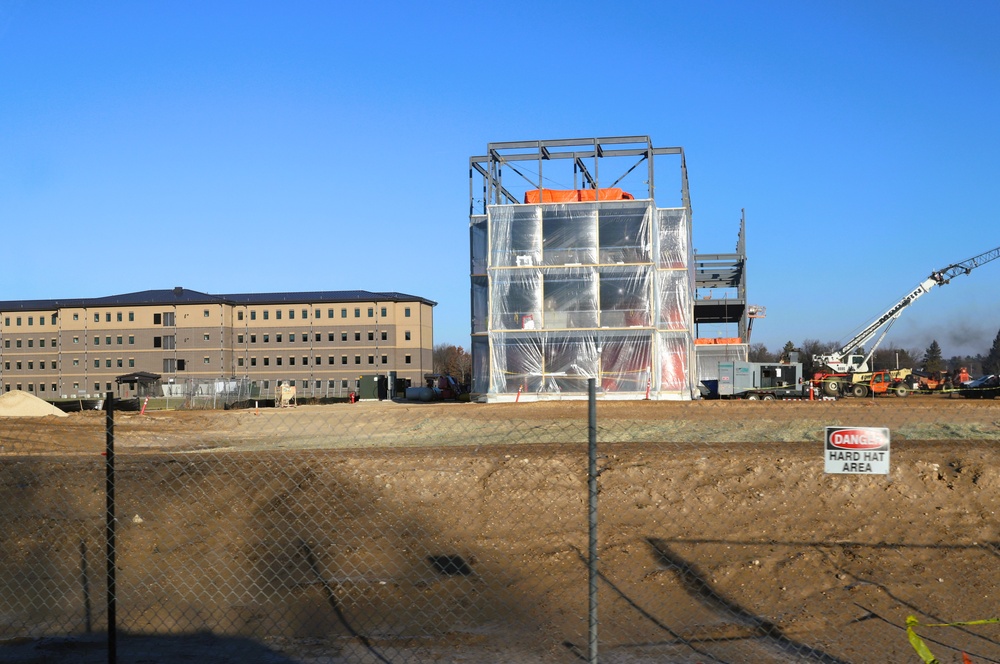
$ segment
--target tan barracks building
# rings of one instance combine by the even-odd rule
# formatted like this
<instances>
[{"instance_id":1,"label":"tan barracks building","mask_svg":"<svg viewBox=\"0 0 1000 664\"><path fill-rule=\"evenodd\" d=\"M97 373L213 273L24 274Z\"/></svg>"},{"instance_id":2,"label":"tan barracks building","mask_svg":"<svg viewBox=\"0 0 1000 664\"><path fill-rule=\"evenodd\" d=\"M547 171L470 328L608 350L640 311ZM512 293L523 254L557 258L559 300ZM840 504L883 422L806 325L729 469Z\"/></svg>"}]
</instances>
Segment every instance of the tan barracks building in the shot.
<instances>
[{"instance_id":1,"label":"tan barracks building","mask_svg":"<svg viewBox=\"0 0 1000 664\"><path fill-rule=\"evenodd\" d=\"M261 396L273 395L283 382L293 385L300 396L341 396L357 389L361 375L382 375L411 380L414 385L422 384L423 375L432 371L434 301L397 292L340 291L213 295L178 287L88 299L25 300L0 302L0 383L4 391L22 390L44 399L102 395L119 389L118 377L139 372L158 374L163 385L189 385L237 379L253 384Z\"/></svg>"}]
</instances>

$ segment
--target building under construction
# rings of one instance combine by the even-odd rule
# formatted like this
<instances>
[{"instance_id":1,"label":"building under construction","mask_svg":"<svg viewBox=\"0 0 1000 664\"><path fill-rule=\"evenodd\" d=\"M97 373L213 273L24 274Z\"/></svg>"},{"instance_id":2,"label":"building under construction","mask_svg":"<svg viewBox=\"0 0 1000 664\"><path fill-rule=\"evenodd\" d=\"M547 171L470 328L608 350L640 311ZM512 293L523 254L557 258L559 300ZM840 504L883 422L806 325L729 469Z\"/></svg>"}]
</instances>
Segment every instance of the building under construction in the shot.
<instances>
[{"instance_id":1,"label":"building under construction","mask_svg":"<svg viewBox=\"0 0 1000 664\"><path fill-rule=\"evenodd\" d=\"M692 245L692 214L683 148L655 148L647 136L489 143L486 156L470 158L470 208L473 393L492 401L585 397L589 378L596 379L599 396L606 399L689 399L697 397L699 380L710 376L719 359L745 359L749 324L746 302L744 231L742 221L735 253L695 255ZM698 338L704 326L735 326L737 336ZM653 168L670 167L666 179Z\"/></svg>"}]
</instances>

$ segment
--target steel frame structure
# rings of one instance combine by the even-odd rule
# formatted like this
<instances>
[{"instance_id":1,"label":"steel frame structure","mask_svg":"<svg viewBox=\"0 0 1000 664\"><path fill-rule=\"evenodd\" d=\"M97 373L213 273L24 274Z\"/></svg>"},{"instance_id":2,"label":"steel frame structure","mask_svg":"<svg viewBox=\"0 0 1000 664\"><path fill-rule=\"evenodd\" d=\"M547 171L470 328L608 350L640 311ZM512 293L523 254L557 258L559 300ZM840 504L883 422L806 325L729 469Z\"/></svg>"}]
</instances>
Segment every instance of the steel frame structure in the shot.
<instances>
[{"instance_id":1,"label":"steel frame structure","mask_svg":"<svg viewBox=\"0 0 1000 664\"><path fill-rule=\"evenodd\" d=\"M655 199L654 157L664 155L677 155L680 160L682 206L690 212L690 202L685 155L682 147L654 147L649 136L620 136L614 137L503 142L487 143L487 155L470 157L470 216L485 214L487 205L521 203L522 201L504 185L504 167L537 189L545 189L545 163L555 160L573 160L574 189L597 189L617 186L626 176L645 162L647 172L647 195L635 197ZM601 179L601 162L613 157L635 157L635 163L623 173ZM516 163L534 161L537 165L537 180L532 180L517 168ZM484 190L480 199L476 199L475 182L477 173L484 179ZM478 212L475 205L480 200L483 206Z\"/></svg>"},{"instance_id":2,"label":"steel frame structure","mask_svg":"<svg viewBox=\"0 0 1000 664\"><path fill-rule=\"evenodd\" d=\"M506 361L521 362L520 348L496 365L486 357L494 350L525 343L523 361L533 360L535 348L530 346L538 334L544 334L548 349L564 341L568 344L576 343L579 329L588 340L597 339L596 352L600 359L587 356L575 369L597 362L617 378L609 381L617 386L608 390L626 393L658 393L666 355L685 334L688 338L686 356L682 361L685 367L694 358L690 339L693 322L690 311L683 317L688 321L685 327L671 328L677 321L661 321L661 293L651 298L645 315L659 322L648 321L642 333L632 324L621 330L621 322L608 325L603 316L616 317L606 308L620 306L608 304L599 311L603 322L559 324L550 327L549 321L559 320L558 313L549 312L542 315L546 322L536 334L534 325L511 332L509 317L513 312L502 311L506 301L491 297L493 277L488 278L487 273L513 280L515 288L526 287L533 297L542 297L531 277L537 275L557 282L563 272L571 272L581 263L553 258L554 262L539 263L540 255L520 255L516 266L508 267L506 262L487 267L487 256L495 257L494 249L502 246L487 225L493 211L532 203L530 190L598 190L598 194L588 200L599 201L578 209L581 214L598 214L599 210L616 210L628 199L636 199L628 209L651 211L654 228L660 223L657 210L674 209L681 213L683 231L687 236L681 246L690 248L691 207L684 150L679 147L655 148L648 136L619 136L597 138L544 140L488 143L485 155L471 157L469 172L470 245L472 288L472 343L474 374L496 378L499 365ZM661 237L654 229L650 244L646 247L648 267L626 266L616 259L617 265L607 265L595 255L583 260L585 271L597 269L625 271L639 279L648 279L654 292L675 282L666 274L669 270L655 258ZM616 373L635 373L634 361L601 354L601 344L606 341L613 346L623 341L605 338L608 334L637 339L634 350L630 345L627 352L656 352L660 364L643 366L647 376L640 386L632 386L633 380ZM657 183L654 164L661 155L669 158L680 174L679 193L661 195L662 204L656 205ZM538 375L550 380L572 382L578 374L570 372L571 377L559 378L564 372L548 370L553 358L547 355L542 365L531 369L524 380L526 385ZM566 204L543 204L544 215L559 215ZM674 386L658 394L693 392L693 384L679 390ZM488 393L501 397L507 393L503 388L495 392L492 382ZM680 299L690 307L691 290ZM598 289L601 277L596 277L590 285L593 289ZM538 314L533 312L522 317L538 321ZM694 277L689 262L686 271L690 281ZM579 391L561 386L555 390ZM501 228L507 229L507 221L500 221ZM617 363L629 365L627 370L621 369ZM499 326L488 322L504 320ZM579 297L588 298L584 289ZM648 333L650 340L639 339Z\"/></svg>"},{"instance_id":3,"label":"steel frame structure","mask_svg":"<svg viewBox=\"0 0 1000 664\"><path fill-rule=\"evenodd\" d=\"M677 155L680 160L681 186L681 203L691 219L691 204L685 155L683 147L654 147L648 135L502 142L487 143L487 154L469 158L469 197L470 217L485 215L487 205L522 203L521 199L504 185L504 167L520 180L538 189L544 189L546 163L556 160L573 160L573 188L599 189L603 186L614 187L627 175L644 163L647 170L645 198L654 199L656 191L654 161L658 155ZM739 337L749 343L751 321L748 316L746 274L745 215L741 213L740 228L735 253L695 254L695 289L735 289L736 296L695 301L694 319L695 329L707 324L737 324ZM612 157L634 157L636 161L626 172L606 177L605 184L601 180L601 162ZM537 179L528 178L516 164L534 162L537 169ZM475 186L477 173L482 178L482 192L478 199Z\"/></svg>"},{"instance_id":4,"label":"steel frame structure","mask_svg":"<svg viewBox=\"0 0 1000 664\"><path fill-rule=\"evenodd\" d=\"M740 227L735 253L703 254L695 254L694 258L696 291L702 289L712 289L735 290L735 297L731 297L727 294L723 298L695 299L694 320L697 332L699 325L710 324L736 324L738 328L738 337L749 344L750 329L749 310L747 304L745 229L745 214L741 214Z\"/></svg>"}]
</instances>

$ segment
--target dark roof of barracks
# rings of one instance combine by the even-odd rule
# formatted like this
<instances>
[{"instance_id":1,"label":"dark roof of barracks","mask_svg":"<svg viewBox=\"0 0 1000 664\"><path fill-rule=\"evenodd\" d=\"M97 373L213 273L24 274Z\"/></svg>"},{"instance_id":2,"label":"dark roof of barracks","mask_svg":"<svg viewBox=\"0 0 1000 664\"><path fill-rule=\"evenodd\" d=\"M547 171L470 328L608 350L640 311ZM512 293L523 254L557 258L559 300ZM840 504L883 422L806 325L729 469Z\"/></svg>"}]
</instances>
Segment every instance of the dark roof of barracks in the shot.
<instances>
[{"instance_id":1,"label":"dark roof of barracks","mask_svg":"<svg viewBox=\"0 0 1000 664\"><path fill-rule=\"evenodd\" d=\"M151 384L161 379L161 375L149 372L141 371L138 371L116 377L116 382L120 384L127 383L132 384L136 383L143 384Z\"/></svg>"},{"instance_id":2,"label":"dark roof of barracks","mask_svg":"<svg viewBox=\"0 0 1000 664\"><path fill-rule=\"evenodd\" d=\"M132 293L93 298L73 298L0 301L0 312L49 310L64 308L90 308L124 306L195 304L260 305L315 303L415 302L436 306L436 302L418 296L395 292L372 292L360 290L269 293L254 293L214 295L179 287L172 289L149 290Z\"/></svg>"}]
</instances>

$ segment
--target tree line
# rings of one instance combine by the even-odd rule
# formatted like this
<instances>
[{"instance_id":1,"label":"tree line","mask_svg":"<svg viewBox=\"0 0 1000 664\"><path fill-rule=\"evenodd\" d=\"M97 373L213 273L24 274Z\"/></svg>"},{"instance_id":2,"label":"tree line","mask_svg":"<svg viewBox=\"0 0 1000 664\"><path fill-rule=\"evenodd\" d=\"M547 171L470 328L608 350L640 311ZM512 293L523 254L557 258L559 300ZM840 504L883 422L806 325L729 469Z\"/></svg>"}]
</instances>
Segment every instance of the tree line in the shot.
<instances>
[{"instance_id":1,"label":"tree line","mask_svg":"<svg viewBox=\"0 0 1000 664\"><path fill-rule=\"evenodd\" d=\"M874 370L912 369L932 373L945 372L953 376L963 367L973 376L1000 374L1000 333L999 331L990 349L984 353L963 356L955 355L946 359L939 343L934 339L925 350L899 348L892 344L877 349L868 365ZM762 343L750 344L747 358L753 362L773 362L788 361L791 352L798 352L804 375L810 375L820 368L813 363L813 355L822 355L840 346L834 342L823 343L813 339L807 339L797 346L789 340L780 351L772 352ZM857 354L867 354L862 348Z\"/></svg>"}]
</instances>

